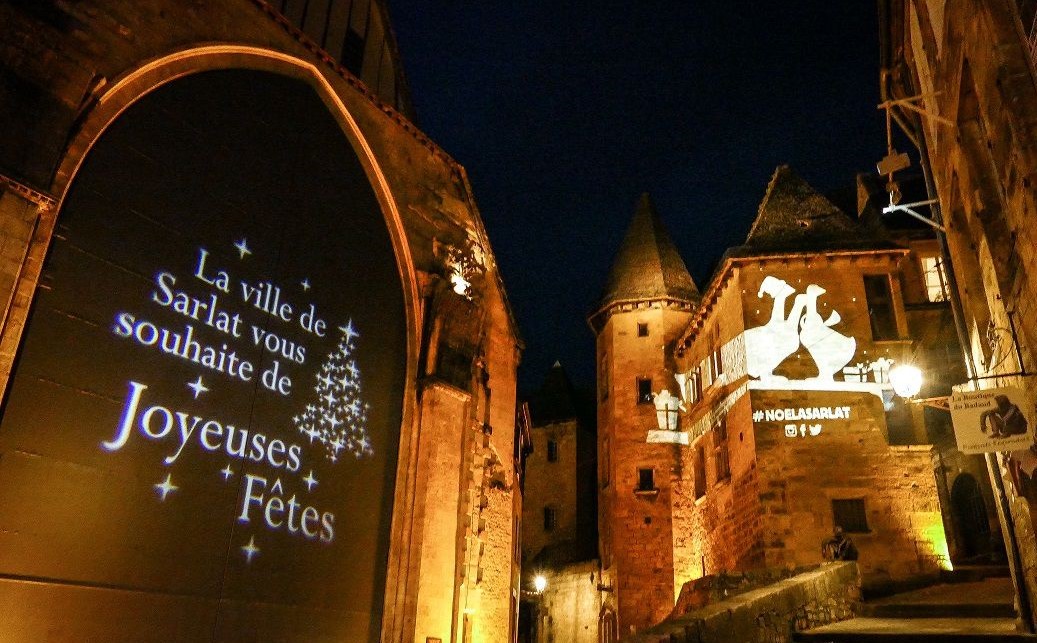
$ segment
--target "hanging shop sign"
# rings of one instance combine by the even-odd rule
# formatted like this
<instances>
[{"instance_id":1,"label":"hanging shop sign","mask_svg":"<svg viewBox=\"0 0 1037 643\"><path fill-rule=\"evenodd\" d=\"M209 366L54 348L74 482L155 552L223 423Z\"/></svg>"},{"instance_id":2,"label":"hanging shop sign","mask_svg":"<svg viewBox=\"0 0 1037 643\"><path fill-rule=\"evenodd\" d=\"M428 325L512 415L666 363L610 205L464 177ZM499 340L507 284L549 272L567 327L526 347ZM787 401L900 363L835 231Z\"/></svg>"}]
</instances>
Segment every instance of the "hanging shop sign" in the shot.
<instances>
[{"instance_id":1,"label":"hanging shop sign","mask_svg":"<svg viewBox=\"0 0 1037 643\"><path fill-rule=\"evenodd\" d=\"M1019 387L1003 387L978 391L956 392L951 395L950 408L957 444L960 452L973 454L980 453L1024 450L1033 445L1034 423L1034 404Z\"/></svg>"}]
</instances>

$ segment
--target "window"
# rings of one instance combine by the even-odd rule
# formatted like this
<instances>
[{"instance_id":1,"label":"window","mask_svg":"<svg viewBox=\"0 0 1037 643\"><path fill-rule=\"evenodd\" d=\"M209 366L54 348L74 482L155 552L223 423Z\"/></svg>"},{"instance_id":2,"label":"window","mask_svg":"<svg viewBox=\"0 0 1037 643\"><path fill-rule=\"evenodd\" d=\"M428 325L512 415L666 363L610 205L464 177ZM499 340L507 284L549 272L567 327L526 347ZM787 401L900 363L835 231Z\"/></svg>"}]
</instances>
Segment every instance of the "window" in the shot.
<instances>
[{"instance_id":1,"label":"window","mask_svg":"<svg viewBox=\"0 0 1037 643\"><path fill-rule=\"evenodd\" d=\"M706 456L704 448L700 443L696 448L694 464L694 490L696 499L703 497L706 492Z\"/></svg>"},{"instance_id":2,"label":"window","mask_svg":"<svg viewBox=\"0 0 1037 643\"><path fill-rule=\"evenodd\" d=\"M714 461L716 472L716 480L719 482L730 478L731 474L730 470L728 437L727 432L726 417L724 415L714 427Z\"/></svg>"},{"instance_id":3,"label":"window","mask_svg":"<svg viewBox=\"0 0 1037 643\"><path fill-rule=\"evenodd\" d=\"M711 342L714 348L709 358L709 362L711 382L717 381L723 373L722 347L720 341L719 329L715 329L711 335Z\"/></svg>"},{"instance_id":4,"label":"window","mask_svg":"<svg viewBox=\"0 0 1037 643\"><path fill-rule=\"evenodd\" d=\"M863 498L854 499L832 499L832 506L834 526L842 527L845 532L852 533L866 533L870 531L868 527L865 508L865 502Z\"/></svg>"},{"instance_id":5,"label":"window","mask_svg":"<svg viewBox=\"0 0 1037 643\"><path fill-rule=\"evenodd\" d=\"M942 257L921 257L922 270L927 299L930 302L943 302L949 300L949 290Z\"/></svg>"},{"instance_id":6,"label":"window","mask_svg":"<svg viewBox=\"0 0 1037 643\"><path fill-rule=\"evenodd\" d=\"M864 275L864 282L865 291L872 330L873 340L891 340L899 338L889 279L887 275Z\"/></svg>"},{"instance_id":7,"label":"window","mask_svg":"<svg viewBox=\"0 0 1037 643\"><path fill-rule=\"evenodd\" d=\"M695 369L694 371L688 373L685 382L684 396L690 405L696 403L702 398L702 385L701 376L699 370Z\"/></svg>"},{"instance_id":8,"label":"window","mask_svg":"<svg viewBox=\"0 0 1037 643\"><path fill-rule=\"evenodd\" d=\"M557 462L558 458L558 445L556 441L552 440L548 440L547 445L547 458L548 462Z\"/></svg>"},{"instance_id":9,"label":"window","mask_svg":"<svg viewBox=\"0 0 1037 643\"><path fill-rule=\"evenodd\" d=\"M545 506L543 512L543 519L544 531L548 532L553 531L557 524L557 514L556 509L552 506Z\"/></svg>"},{"instance_id":10,"label":"window","mask_svg":"<svg viewBox=\"0 0 1037 643\"><path fill-rule=\"evenodd\" d=\"M610 468L611 464L610 449L610 441L607 435L603 441L601 457L601 466L600 470L601 474L601 487L606 488L610 482Z\"/></svg>"},{"instance_id":11,"label":"window","mask_svg":"<svg viewBox=\"0 0 1037 643\"><path fill-rule=\"evenodd\" d=\"M653 404L652 386L652 382L651 378L637 378L637 404Z\"/></svg>"},{"instance_id":12,"label":"window","mask_svg":"<svg viewBox=\"0 0 1037 643\"><path fill-rule=\"evenodd\" d=\"M637 491L655 491L656 489L654 481L654 469L650 468L638 468L638 478Z\"/></svg>"},{"instance_id":13,"label":"window","mask_svg":"<svg viewBox=\"0 0 1037 643\"><path fill-rule=\"evenodd\" d=\"M599 389L599 395L601 400L606 400L609 395L609 371L608 366L607 353L603 352L602 351L599 362L599 375L598 379Z\"/></svg>"},{"instance_id":14,"label":"window","mask_svg":"<svg viewBox=\"0 0 1037 643\"><path fill-rule=\"evenodd\" d=\"M649 333L648 324L643 322L637 322L637 337L648 337Z\"/></svg>"}]
</instances>

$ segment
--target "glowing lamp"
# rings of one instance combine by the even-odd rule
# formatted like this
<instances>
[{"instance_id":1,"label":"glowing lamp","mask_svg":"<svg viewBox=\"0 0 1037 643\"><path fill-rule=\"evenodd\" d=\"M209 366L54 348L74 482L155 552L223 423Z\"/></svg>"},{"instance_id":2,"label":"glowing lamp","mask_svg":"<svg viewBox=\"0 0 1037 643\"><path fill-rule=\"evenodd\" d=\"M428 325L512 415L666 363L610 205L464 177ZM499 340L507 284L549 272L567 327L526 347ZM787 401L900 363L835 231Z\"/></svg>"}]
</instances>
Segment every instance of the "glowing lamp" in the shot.
<instances>
[{"instance_id":1,"label":"glowing lamp","mask_svg":"<svg viewBox=\"0 0 1037 643\"><path fill-rule=\"evenodd\" d=\"M909 398L913 397L919 393L923 380L923 376L921 370L912 365L905 364L893 367L889 372L889 380L895 393L899 396L905 398Z\"/></svg>"},{"instance_id":2,"label":"glowing lamp","mask_svg":"<svg viewBox=\"0 0 1037 643\"><path fill-rule=\"evenodd\" d=\"M541 575L537 575L534 579L534 588L537 593L542 593L546 589L547 585L547 580L545 576Z\"/></svg>"}]
</instances>

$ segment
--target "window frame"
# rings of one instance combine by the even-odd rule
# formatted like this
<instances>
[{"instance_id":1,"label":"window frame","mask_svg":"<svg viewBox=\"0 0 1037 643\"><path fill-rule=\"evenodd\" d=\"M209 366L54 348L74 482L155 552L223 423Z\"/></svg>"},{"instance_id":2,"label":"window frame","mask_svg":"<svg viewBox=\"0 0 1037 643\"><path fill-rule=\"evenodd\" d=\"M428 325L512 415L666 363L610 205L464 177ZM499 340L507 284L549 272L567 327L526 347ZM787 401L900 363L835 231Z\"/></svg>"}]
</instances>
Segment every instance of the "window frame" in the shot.
<instances>
[{"instance_id":1,"label":"window frame","mask_svg":"<svg viewBox=\"0 0 1037 643\"><path fill-rule=\"evenodd\" d=\"M638 405L651 405L654 401L652 395L652 378L638 376L636 379L636 399ZM642 394L642 384L647 384L647 395Z\"/></svg>"},{"instance_id":2,"label":"window frame","mask_svg":"<svg viewBox=\"0 0 1037 643\"><path fill-rule=\"evenodd\" d=\"M867 506L865 497L856 497L852 498L834 498L830 499L833 525L841 527L845 533L865 534L872 533L867 520ZM837 506L843 507L841 511L837 509Z\"/></svg>"}]
</instances>

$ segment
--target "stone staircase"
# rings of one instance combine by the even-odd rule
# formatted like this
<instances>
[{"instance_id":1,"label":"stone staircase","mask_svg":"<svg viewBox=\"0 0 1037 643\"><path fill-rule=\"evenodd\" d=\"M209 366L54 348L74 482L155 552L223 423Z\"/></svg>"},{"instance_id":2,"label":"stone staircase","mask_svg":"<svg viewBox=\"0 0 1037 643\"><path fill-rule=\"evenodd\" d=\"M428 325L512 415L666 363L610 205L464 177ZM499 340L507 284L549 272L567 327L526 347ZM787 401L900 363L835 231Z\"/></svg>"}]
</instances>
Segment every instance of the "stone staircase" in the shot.
<instances>
[{"instance_id":1,"label":"stone staircase","mask_svg":"<svg viewBox=\"0 0 1037 643\"><path fill-rule=\"evenodd\" d=\"M961 570L947 576L937 585L864 601L859 617L792 634L792 640L801 643L974 643L1037 642L1037 636L1018 632L1012 583L1003 570L985 568Z\"/></svg>"}]
</instances>

